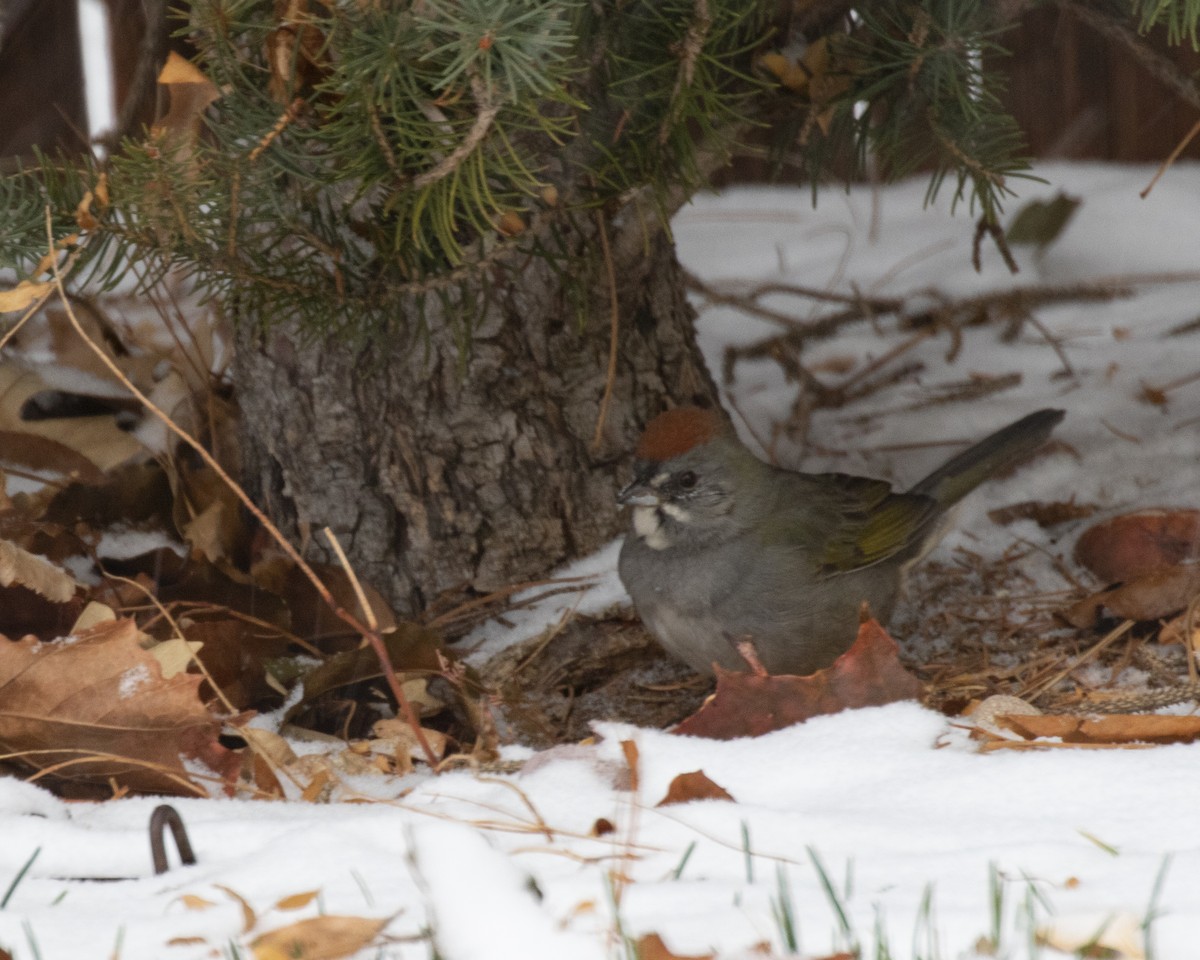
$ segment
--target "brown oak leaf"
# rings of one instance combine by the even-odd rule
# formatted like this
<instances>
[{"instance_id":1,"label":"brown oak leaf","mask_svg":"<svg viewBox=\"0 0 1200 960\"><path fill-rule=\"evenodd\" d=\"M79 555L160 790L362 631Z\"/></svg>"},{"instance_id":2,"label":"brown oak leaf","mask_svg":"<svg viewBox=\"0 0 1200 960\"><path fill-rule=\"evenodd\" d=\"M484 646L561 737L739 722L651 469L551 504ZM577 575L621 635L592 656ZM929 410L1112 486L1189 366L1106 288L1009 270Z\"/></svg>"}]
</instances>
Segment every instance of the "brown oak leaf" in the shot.
<instances>
[{"instance_id":1,"label":"brown oak leaf","mask_svg":"<svg viewBox=\"0 0 1200 960\"><path fill-rule=\"evenodd\" d=\"M671 781L666 796L656 805L660 807L689 802L693 800L714 799L733 801L733 796L721 786L713 781L700 769L687 773L679 774Z\"/></svg>"},{"instance_id":2,"label":"brown oak leaf","mask_svg":"<svg viewBox=\"0 0 1200 960\"><path fill-rule=\"evenodd\" d=\"M636 955L639 960L711 960L715 955L711 953L682 955L671 951L666 945L661 936L656 933L649 933L639 937L635 944Z\"/></svg>"},{"instance_id":3,"label":"brown oak leaf","mask_svg":"<svg viewBox=\"0 0 1200 960\"><path fill-rule=\"evenodd\" d=\"M213 784L231 785L241 759L216 741L222 722L209 712L196 694L202 678L184 672L164 680L159 662L138 644L139 631L131 619L108 621L68 638L43 644L31 635L15 641L0 636L0 746L17 760L45 775L81 782L104 784L113 782L127 789L146 793L208 796ZM210 770L213 783L197 772Z\"/></svg>"},{"instance_id":4,"label":"brown oak leaf","mask_svg":"<svg viewBox=\"0 0 1200 960\"><path fill-rule=\"evenodd\" d=\"M829 667L806 677L756 673L737 673L717 668L717 690L700 709L674 728L673 733L721 739L757 736L801 722L818 715L920 697L922 684L899 663L897 644L874 618L861 622L856 642Z\"/></svg>"}]
</instances>

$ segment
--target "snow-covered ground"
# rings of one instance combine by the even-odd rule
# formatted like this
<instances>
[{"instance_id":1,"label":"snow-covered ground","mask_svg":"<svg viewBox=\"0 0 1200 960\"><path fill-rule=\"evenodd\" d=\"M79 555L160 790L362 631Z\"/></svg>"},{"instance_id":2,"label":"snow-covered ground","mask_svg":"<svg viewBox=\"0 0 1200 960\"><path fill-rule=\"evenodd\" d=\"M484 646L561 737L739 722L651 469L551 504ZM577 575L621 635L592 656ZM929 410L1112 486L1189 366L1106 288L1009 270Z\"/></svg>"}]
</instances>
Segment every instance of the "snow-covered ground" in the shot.
<instances>
[{"instance_id":1,"label":"snow-covered ground","mask_svg":"<svg viewBox=\"0 0 1200 960\"><path fill-rule=\"evenodd\" d=\"M149 960L292 955L250 946L260 933L320 914L392 919L362 957L527 960L634 956L623 940L656 932L677 956L788 956L793 926L800 956L824 957L860 944L864 958L1055 957L1054 949L1032 945L1035 930L1079 947L1097 935L1120 956L1193 960L1200 937L1200 744L1150 749L980 753L963 728L910 702L820 718L752 741L712 742L605 724L595 745L551 750L515 774L463 771L396 782L384 801L328 804L177 800L200 862L152 876L146 827L153 799L64 804L33 785L0 781L0 889L40 851L0 912L0 944L19 958ZM957 546L998 557L1019 537L1065 552L1030 520L1000 528L986 511L1019 501L1079 499L1114 514L1137 506L1196 505L1200 483L1200 379L1200 331L1170 333L1200 316L1200 167L1180 164L1141 200L1152 169L1050 164L1037 170L1050 185L1018 184L1022 201L1064 190L1085 201L1061 238L1040 255L1021 249L1022 273L1012 278L986 242L981 274L970 267L971 218L949 215L948 196L922 210L925 182L825 194L814 212L805 190L739 189L695 201L674 223L682 259L706 283L724 290L772 280L867 296L964 296L1005 286L1093 283L1105 278L1137 287L1133 298L1041 308L1013 342L1002 342L999 322L965 330L953 364L948 331L916 343L904 360L924 365L919 376L814 417L805 447L781 436L771 452L785 466L867 473L910 484L964 443L1043 405L1065 408L1061 449L972 496L932 560L948 560ZM785 420L797 392L771 360L739 364L731 393L751 444ZM833 385L905 339L860 323L806 351L804 363ZM717 371L725 348L779 332L771 323L699 301L703 346ZM482 628L478 657L555 622L575 597L559 598L516 623ZM675 775L700 769L735 798L657 807ZM1017 373L1021 383L983 400L927 404L946 384ZM579 608L600 609L620 598L612 547L589 563L600 584ZM813 302L779 293L763 303L808 319ZM1032 571L1046 591L1064 586L1048 562ZM621 740L637 744L635 790ZM1145 402L1145 386L1165 391L1165 404ZM380 796L378 776L361 789Z\"/></svg>"}]
</instances>

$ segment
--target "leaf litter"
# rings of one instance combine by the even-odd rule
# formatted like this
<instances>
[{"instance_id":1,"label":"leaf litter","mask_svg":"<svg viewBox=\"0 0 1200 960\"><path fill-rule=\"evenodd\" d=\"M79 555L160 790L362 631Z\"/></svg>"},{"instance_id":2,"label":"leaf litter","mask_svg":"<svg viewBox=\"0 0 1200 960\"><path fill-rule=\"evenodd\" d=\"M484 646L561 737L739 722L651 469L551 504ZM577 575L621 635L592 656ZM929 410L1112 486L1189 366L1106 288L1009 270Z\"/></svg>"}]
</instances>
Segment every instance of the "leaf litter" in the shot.
<instances>
[{"instance_id":1,"label":"leaf litter","mask_svg":"<svg viewBox=\"0 0 1200 960\"><path fill-rule=\"evenodd\" d=\"M157 464L144 451L87 452L59 439L29 443L10 466L50 482L40 490L10 474L0 535L16 549L44 558L78 583L69 601L30 598L29 584L0 587L0 630L9 616L23 625L6 642L32 662L48 652L85 670L88 635L130 634L119 646L125 669L107 671L103 701L157 694L180 716L194 715L210 763L190 764L184 747L154 760L130 733L130 756L98 756L90 733L67 743L69 766L55 769L36 736L21 753L40 779L70 794L86 781L95 791L202 792L321 801L395 795L415 788L423 756L406 724L393 719L377 661L360 649L361 638L324 610L318 597L241 517L223 487L176 446L158 437ZM1126 520L1120 496L1091 478L1065 499L1034 490L1035 498L986 494L974 514L989 510L1013 532L1003 551L956 533L918 572L893 631L902 641L889 669L907 667L922 683L907 692L954 714L996 692L1034 700L1046 713L997 716L1008 737L980 740L985 751L1084 749L1138 743L1188 743L1196 736L1186 717L1087 716L1103 703L1188 685L1182 639L1195 633L1186 570L1195 543L1186 506L1161 510L1155 522L1130 521L1142 538L1161 521L1147 569L1108 577L1083 556L1118 557L1130 542L1111 533ZM523 609L530 596L506 594L480 605L477 598L451 598L433 614L437 630L398 621L377 594L370 599L392 656L422 714L422 737L435 741L437 758L456 757L485 772L499 736L552 745L584 738L593 720L633 719L650 726L668 726L692 712L708 690L662 660L637 625L599 609L566 617L499 660L471 659L468 669L452 666L455 643L484 618ZM871 416L831 424L836 408L813 413L836 441L805 466L872 472L873 445L862 440L889 420L885 407L910 386L901 378L856 400ZM787 721L823 722L800 703L830 696L838 709L862 703L830 691L838 674L825 672L813 678L761 678L785 693ZM692 810L691 800L745 794L738 777L704 761L674 774L709 786L680 786L680 811ZM762 733L760 690L752 684L718 713L749 712L750 724L729 735ZM191 398L184 408L210 408L220 389L180 361ZM147 533L162 545L131 556L104 555L121 530ZM67 669L65 691L82 729L100 726ZM349 610L358 608L346 573L332 568L319 572ZM1082 525L1098 512L1108 517L1110 540L1090 549ZM90 600L107 606L113 617L74 633L75 619ZM630 828L626 818L591 816L580 834L607 818L624 844ZM233 410L222 402L224 426L205 440L218 450L231 430ZM709 955L678 942L675 924L668 955ZM1069 625L1069 610L1087 604L1088 622ZM787 425L775 453L787 456L788 437L804 436ZM739 404L754 396L754 384L737 382ZM499 678L502 699L488 701L482 691ZM1176 584L1171 593L1144 583L1146 576ZM1132 623L1106 644L1116 616ZM1062 475L1052 452L1038 470ZM856 347L840 342L838 370ZM145 381L147 365L130 364L130 376ZM965 364L970 357L975 333L961 340ZM100 415L128 424L128 408ZM46 440L17 421L13 433ZM135 425L132 437L155 435Z\"/></svg>"}]
</instances>

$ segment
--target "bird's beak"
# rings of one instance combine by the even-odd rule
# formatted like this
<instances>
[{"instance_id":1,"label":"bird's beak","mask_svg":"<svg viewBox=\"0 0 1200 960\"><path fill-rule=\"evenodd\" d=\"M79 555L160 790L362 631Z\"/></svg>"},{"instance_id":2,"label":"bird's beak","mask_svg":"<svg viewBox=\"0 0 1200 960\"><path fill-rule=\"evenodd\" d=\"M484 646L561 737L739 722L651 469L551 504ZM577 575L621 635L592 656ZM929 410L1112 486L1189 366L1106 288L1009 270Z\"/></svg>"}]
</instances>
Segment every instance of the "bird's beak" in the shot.
<instances>
[{"instance_id":1,"label":"bird's beak","mask_svg":"<svg viewBox=\"0 0 1200 960\"><path fill-rule=\"evenodd\" d=\"M619 505L638 507L656 507L660 505L662 499L641 479L634 479L618 493L616 498Z\"/></svg>"}]
</instances>

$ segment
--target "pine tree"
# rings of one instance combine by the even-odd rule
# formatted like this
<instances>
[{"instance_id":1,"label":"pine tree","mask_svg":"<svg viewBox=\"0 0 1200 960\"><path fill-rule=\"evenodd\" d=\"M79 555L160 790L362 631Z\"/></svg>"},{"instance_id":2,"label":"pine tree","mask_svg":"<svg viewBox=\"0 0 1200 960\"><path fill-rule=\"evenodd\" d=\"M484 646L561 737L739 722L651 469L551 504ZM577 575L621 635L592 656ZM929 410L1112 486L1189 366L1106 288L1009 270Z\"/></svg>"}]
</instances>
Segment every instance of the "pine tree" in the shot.
<instances>
[{"instance_id":1,"label":"pine tree","mask_svg":"<svg viewBox=\"0 0 1200 960\"><path fill-rule=\"evenodd\" d=\"M671 214L748 140L769 143L772 157L802 167L815 190L833 174L854 177L871 158L891 177L929 170L931 196L946 188L996 238L1004 202L1027 167L1017 126L1002 108L992 64L1002 53L1003 29L1023 4L957 0L452 0L194 0L179 28L196 50L195 75L168 77L173 106L154 130L131 135L107 161L56 157L0 182L0 262L30 274L46 251L45 209L79 289L106 287L132 268L150 285L170 271L184 272L235 321L246 480L271 514L292 530L329 525L340 535L360 573L410 610L463 583L484 590L538 574L605 541L619 529L612 493L637 426L668 402L713 401L717 393L696 348L681 275L667 227ZM1195 42L1198 0L1085 4L1125 30L1165 24L1174 39ZM77 211L86 192L93 193L85 224Z\"/></svg>"}]
</instances>

